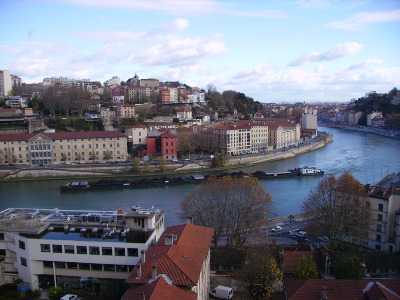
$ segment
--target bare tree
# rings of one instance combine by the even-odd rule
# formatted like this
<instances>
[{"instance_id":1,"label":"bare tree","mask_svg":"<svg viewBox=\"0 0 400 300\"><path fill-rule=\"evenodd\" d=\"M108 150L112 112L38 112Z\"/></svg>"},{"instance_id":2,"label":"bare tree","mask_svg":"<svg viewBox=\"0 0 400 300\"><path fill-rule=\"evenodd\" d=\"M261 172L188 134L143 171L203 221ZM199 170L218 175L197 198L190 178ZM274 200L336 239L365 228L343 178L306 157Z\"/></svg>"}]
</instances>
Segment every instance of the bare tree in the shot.
<instances>
[{"instance_id":1,"label":"bare tree","mask_svg":"<svg viewBox=\"0 0 400 300\"><path fill-rule=\"evenodd\" d=\"M319 184L310 194L303 204L303 208L307 213L310 223L310 227L314 229L316 233L329 236L333 242L333 246L339 246L346 238L351 236L361 238L367 237L372 212L366 191L363 185L349 173L344 173L337 178L332 175L324 178Z\"/></svg>"},{"instance_id":2,"label":"bare tree","mask_svg":"<svg viewBox=\"0 0 400 300\"><path fill-rule=\"evenodd\" d=\"M216 247L220 237L226 236L227 240L227 247L233 247L239 249L246 243L248 237L261 221L265 220L271 207L271 196L265 192L259 181L254 177L240 178L225 177L221 179L213 178L206 181L195 189L191 194L187 195L181 204L181 216L184 217L190 216L194 219L194 223L203 226L213 227L215 229L214 234L214 240Z\"/></svg>"}]
</instances>

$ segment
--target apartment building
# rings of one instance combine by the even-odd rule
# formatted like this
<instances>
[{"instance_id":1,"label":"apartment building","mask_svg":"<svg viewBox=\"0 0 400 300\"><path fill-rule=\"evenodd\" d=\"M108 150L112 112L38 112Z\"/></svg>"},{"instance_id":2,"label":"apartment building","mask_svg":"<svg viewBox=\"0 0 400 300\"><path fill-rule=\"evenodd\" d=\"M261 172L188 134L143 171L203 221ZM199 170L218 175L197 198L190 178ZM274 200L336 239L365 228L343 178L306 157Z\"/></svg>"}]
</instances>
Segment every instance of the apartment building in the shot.
<instances>
[{"instance_id":1,"label":"apartment building","mask_svg":"<svg viewBox=\"0 0 400 300\"><path fill-rule=\"evenodd\" d=\"M193 119L192 112L193 111L189 108L183 107L177 110L177 118L180 120L189 120Z\"/></svg>"},{"instance_id":2,"label":"apartment building","mask_svg":"<svg viewBox=\"0 0 400 300\"><path fill-rule=\"evenodd\" d=\"M122 118L133 118L136 116L135 111L135 106L130 104L119 104L117 107L117 114Z\"/></svg>"},{"instance_id":3,"label":"apartment building","mask_svg":"<svg viewBox=\"0 0 400 300\"><path fill-rule=\"evenodd\" d=\"M117 293L123 293L127 288L124 283L130 272L139 261L141 251L146 251L149 246L156 243L164 230L164 211L156 209L142 209L136 206L129 209L118 209L114 211L39 209L10 208L0 212L0 254L5 260L1 263L3 283L10 283L19 278L31 289L47 289L52 286L60 286L66 289L79 289L100 294L101 298L114 299Z\"/></svg>"},{"instance_id":4,"label":"apartment building","mask_svg":"<svg viewBox=\"0 0 400 300\"><path fill-rule=\"evenodd\" d=\"M125 89L125 99L127 99L129 101L143 101L151 98L151 88L147 87L135 86L130 86Z\"/></svg>"},{"instance_id":5,"label":"apartment building","mask_svg":"<svg viewBox=\"0 0 400 300\"><path fill-rule=\"evenodd\" d=\"M302 114L302 124L301 128L308 129L317 129L317 115L311 114Z\"/></svg>"},{"instance_id":6,"label":"apartment building","mask_svg":"<svg viewBox=\"0 0 400 300\"><path fill-rule=\"evenodd\" d=\"M140 83L139 83L141 87L146 87L154 89L159 87L159 80L157 79L150 78L148 79L140 79Z\"/></svg>"},{"instance_id":7,"label":"apartment building","mask_svg":"<svg viewBox=\"0 0 400 300\"><path fill-rule=\"evenodd\" d=\"M131 129L131 133L133 145L146 145L147 143L147 138L148 130L146 125L139 124L134 126Z\"/></svg>"},{"instance_id":8,"label":"apartment building","mask_svg":"<svg viewBox=\"0 0 400 300\"><path fill-rule=\"evenodd\" d=\"M2 98L8 96L9 92L11 92L12 88L12 78L10 72L7 70L0 70L0 98Z\"/></svg>"},{"instance_id":9,"label":"apartment building","mask_svg":"<svg viewBox=\"0 0 400 300\"><path fill-rule=\"evenodd\" d=\"M233 123L222 123L215 126L209 131L211 142L211 148L217 151L222 151L230 155L237 155L251 153L251 125L247 124Z\"/></svg>"},{"instance_id":10,"label":"apartment building","mask_svg":"<svg viewBox=\"0 0 400 300\"><path fill-rule=\"evenodd\" d=\"M178 97L179 91L178 93L178 88L170 88L166 89L161 89L159 92L159 101L163 104L178 103Z\"/></svg>"},{"instance_id":11,"label":"apartment building","mask_svg":"<svg viewBox=\"0 0 400 300\"><path fill-rule=\"evenodd\" d=\"M214 229L190 224L186 224L167 228L159 240L156 246L148 248L146 252L143 251L141 259L132 271L126 282L136 286L128 291L123 298L124 300L133 299L139 299L143 294L143 289L147 289L148 295L154 295L158 284L163 284L166 293L162 299L193 299L204 300L209 299L210 281L210 245L212 240ZM179 297L172 298L170 293L178 293ZM154 299L149 296L148 299Z\"/></svg>"},{"instance_id":12,"label":"apartment building","mask_svg":"<svg viewBox=\"0 0 400 300\"><path fill-rule=\"evenodd\" d=\"M68 132L46 133L12 134L8 134L0 135L0 161L8 163L20 164L47 165L63 163L81 162L90 163L96 161L126 161L127 157L127 136L119 132L111 131L90 131L88 132Z\"/></svg>"},{"instance_id":13,"label":"apartment building","mask_svg":"<svg viewBox=\"0 0 400 300\"><path fill-rule=\"evenodd\" d=\"M270 149L279 149L290 146L297 145L301 142L300 124L296 123L284 122L268 122L269 133L268 138L269 136L269 145Z\"/></svg>"}]
</instances>

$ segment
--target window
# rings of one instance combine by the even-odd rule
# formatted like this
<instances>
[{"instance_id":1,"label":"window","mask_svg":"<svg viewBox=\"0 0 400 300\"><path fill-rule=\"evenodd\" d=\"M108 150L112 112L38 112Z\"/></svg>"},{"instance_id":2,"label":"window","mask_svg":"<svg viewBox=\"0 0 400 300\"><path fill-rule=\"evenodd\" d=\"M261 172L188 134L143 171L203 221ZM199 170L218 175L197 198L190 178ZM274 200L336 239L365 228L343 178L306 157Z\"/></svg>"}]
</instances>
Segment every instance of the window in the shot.
<instances>
[{"instance_id":1,"label":"window","mask_svg":"<svg viewBox=\"0 0 400 300\"><path fill-rule=\"evenodd\" d=\"M115 265L103 265L104 267L104 271L110 271L115 272Z\"/></svg>"},{"instance_id":2,"label":"window","mask_svg":"<svg viewBox=\"0 0 400 300\"><path fill-rule=\"evenodd\" d=\"M382 230L382 225L381 224L377 224L377 229L375 229L379 232L383 231Z\"/></svg>"},{"instance_id":3,"label":"window","mask_svg":"<svg viewBox=\"0 0 400 300\"><path fill-rule=\"evenodd\" d=\"M128 256L133 256L137 257L138 255L138 249L136 248L129 248L127 249L128 253Z\"/></svg>"},{"instance_id":4,"label":"window","mask_svg":"<svg viewBox=\"0 0 400 300\"><path fill-rule=\"evenodd\" d=\"M381 211L383 211L383 204L379 204L378 210Z\"/></svg>"},{"instance_id":5,"label":"window","mask_svg":"<svg viewBox=\"0 0 400 300\"><path fill-rule=\"evenodd\" d=\"M27 266L27 262L26 258L21 257L20 260L22 266Z\"/></svg>"},{"instance_id":6,"label":"window","mask_svg":"<svg viewBox=\"0 0 400 300\"><path fill-rule=\"evenodd\" d=\"M19 241L19 248L25 250L25 242L21 241Z\"/></svg>"},{"instance_id":7,"label":"window","mask_svg":"<svg viewBox=\"0 0 400 300\"><path fill-rule=\"evenodd\" d=\"M92 255L100 255L100 251L99 247L97 247L89 246L89 254Z\"/></svg>"},{"instance_id":8,"label":"window","mask_svg":"<svg viewBox=\"0 0 400 300\"><path fill-rule=\"evenodd\" d=\"M4 233L0 233L0 240L4 240Z\"/></svg>"},{"instance_id":9,"label":"window","mask_svg":"<svg viewBox=\"0 0 400 300\"><path fill-rule=\"evenodd\" d=\"M67 268L70 269L78 269L78 264L74 262L67 262Z\"/></svg>"},{"instance_id":10,"label":"window","mask_svg":"<svg viewBox=\"0 0 400 300\"><path fill-rule=\"evenodd\" d=\"M376 237L376 241L381 242L381 235L377 234Z\"/></svg>"},{"instance_id":11,"label":"window","mask_svg":"<svg viewBox=\"0 0 400 300\"><path fill-rule=\"evenodd\" d=\"M375 245L375 249L377 250L381 250L381 245Z\"/></svg>"},{"instance_id":12,"label":"window","mask_svg":"<svg viewBox=\"0 0 400 300\"><path fill-rule=\"evenodd\" d=\"M119 272L127 272L128 269L126 265L117 265L116 267L116 271Z\"/></svg>"},{"instance_id":13,"label":"window","mask_svg":"<svg viewBox=\"0 0 400 300\"><path fill-rule=\"evenodd\" d=\"M52 268L53 266L53 262L51 261L43 261L43 267L46 268Z\"/></svg>"},{"instance_id":14,"label":"window","mask_svg":"<svg viewBox=\"0 0 400 300\"><path fill-rule=\"evenodd\" d=\"M77 254L87 254L87 247L85 246L77 246Z\"/></svg>"},{"instance_id":15,"label":"window","mask_svg":"<svg viewBox=\"0 0 400 300\"><path fill-rule=\"evenodd\" d=\"M378 214L377 216L377 220L380 221L384 220L383 219L383 218L382 214Z\"/></svg>"},{"instance_id":16,"label":"window","mask_svg":"<svg viewBox=\"0 0 400 300\"><path fill-rule=\"evenodd\" d=\"M102 247L102 255L112 255L112 248L110 247Z\"/></svg>"},{"instance_id":17,"label":"window","mask_svg":"<svg viewBox=\"0 0 400 300\"><path fill-rule=\"evenodd\" d=\"M91 269L93 270L97 270L102 271L102 264L91 264Z\"/></svg>"},{"instance_id":18,"label":"window","mask_svg":"<svg viewBox=\"0 0 400 300\"><path fill-rule=\"evenodd\" d=\"M0 256L6 256L6 249L0 249Z\"/></svg>"},{"instance_id":19,"label":"window","mask_svg":"<svg viewBox=\"0 0 400 300\"><path fill-rule=\"evenodd\" d=\"M115 256L125 256L125 248L114 248L115 254Z\"/></svg>"},{"instance_id":20,"label":"window","mask_svg":"<svg viewBox=\"0 0 400 300\"><path fill-rule=\"evenodd\" d=\"M74 254L75 252L74 245L64 245L64 252L70 254Z\"/></svg>"},{"instance_id":21,"label":"window","mask_svg":"<svg viewBox=\"0 0 400 300\"><path fill-rule=\"evenodd\" d=\"M50 245L48 244L43 244L39 245L41 246L41 252L50 252Z\"/></svg>"},{"instance_id":22,"label":"window","mask_svg":"<svg viewBox=\"0 0 400 300\"><path fill-rule=\"evenodd\" d=\"M90 264L88 263L79 263L79 269L82 270L90 270Z\"/></svg>"},{"instance_id":23,"label":"window","mask_svg":"<svg viewBox=\"0 0 400 300\"><path fill-rule=\"evenodd\" d=\"M65 269L65 262L57 262L56 260L55 264L55 268L58 268Z\"/></svg>"}]
</instances>

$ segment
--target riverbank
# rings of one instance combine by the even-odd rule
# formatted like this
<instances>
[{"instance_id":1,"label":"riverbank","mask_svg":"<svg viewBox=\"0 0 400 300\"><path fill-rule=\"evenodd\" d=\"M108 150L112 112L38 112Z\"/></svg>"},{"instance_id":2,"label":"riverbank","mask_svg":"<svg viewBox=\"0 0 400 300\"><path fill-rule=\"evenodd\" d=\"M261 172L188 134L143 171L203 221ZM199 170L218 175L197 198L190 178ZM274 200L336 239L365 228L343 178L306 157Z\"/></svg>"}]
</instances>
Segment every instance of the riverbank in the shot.
<instances>
[{"instance_id":1,"label":"riverbank","mask_svg":"<svg viewBox=\"0 0 400 300\"><path fill-rule=\"evenodd\" d=\"M327 124L320 124L320 126L325 127L342 129L346 130L362 132L366 133L370 133L378 135L396 139L400 139L400 131L398 130L392 130L381 128L374 127L349 125L337 124L329 124L325 123Z\"/></svg>"},{"instance_id":2,"label":"riverbank","mask_svg":"<svg viewBox=\"0 0 400 300\"><path fill-rule=\"evenodd\" d=\"M158 165L149 165L147 173L142 165L139 173L133 173L131 165L118 166L114 165L94 166L89 164L64 167L40 168L20 168L16 167L12 169L0 169L0 181L21 180L45 180L69 178L72 177L80 179L98 177L102 178L123 177L145 177L159 175L178 174L182 174L219 171L219 170L240 168L266 162L288 159L302 154L320 149L333 141L333 136L321 132L319 137L313 140L281 150L275 150L259 154L253 154L230 157L228 162L225 167L215 168L211 168L211 161L200 161L182 162L167 164L164 172L160 172Z\"/></svg>"}]
</instances>

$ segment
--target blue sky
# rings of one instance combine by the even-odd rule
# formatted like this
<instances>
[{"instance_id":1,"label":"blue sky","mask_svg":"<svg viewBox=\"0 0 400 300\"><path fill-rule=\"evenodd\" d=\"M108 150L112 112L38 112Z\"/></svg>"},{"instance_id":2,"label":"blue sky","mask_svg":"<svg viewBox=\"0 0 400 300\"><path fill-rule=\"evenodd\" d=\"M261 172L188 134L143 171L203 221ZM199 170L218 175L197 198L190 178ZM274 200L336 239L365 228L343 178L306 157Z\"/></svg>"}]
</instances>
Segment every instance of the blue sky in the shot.
<instances>
[{"instance_id":1,"label":"blue sky","mask_svg":"<svg viewBox=\"0 0 400 300\"><path fill-rule=\"evenodd\" d=\"M221 92L230 89L242 92L258 101L264 102L323 101L348 101L362 96L368 91L387 92L395 86L400 88L400 0L349 0L345 1L325 0L264 0L236 1L196 0L0 0L0 24L3 29L0 35L0 68L19 76L27 83L40 82L46 77L61 76L78 79L86 78L103 82L115 75L126 81L136 73L141 78L157 78L162 81L178 81L205 89L211 83Z\"/></svg>"}]
</instances>

